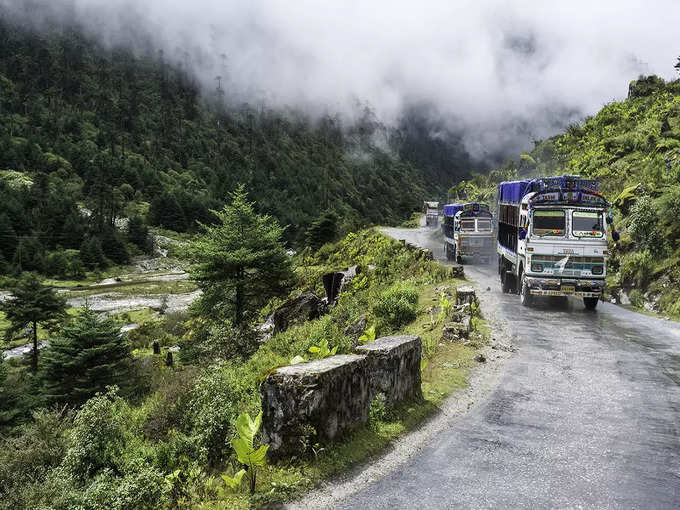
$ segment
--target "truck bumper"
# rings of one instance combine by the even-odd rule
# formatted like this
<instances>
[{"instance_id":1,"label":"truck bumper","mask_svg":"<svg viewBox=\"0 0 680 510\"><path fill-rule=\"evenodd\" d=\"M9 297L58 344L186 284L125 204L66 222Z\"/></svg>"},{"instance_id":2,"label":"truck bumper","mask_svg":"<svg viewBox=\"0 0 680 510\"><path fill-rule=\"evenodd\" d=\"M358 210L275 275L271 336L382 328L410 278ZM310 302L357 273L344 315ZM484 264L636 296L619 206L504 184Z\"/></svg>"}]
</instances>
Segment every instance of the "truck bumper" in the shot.
<instances>
[{"instance_id":1,"label":"truck bumper","mask_svg":"<svg viewBox=\"0 0 680 510\"><path fill-rule=\"evenodd\" d=\"M532 295L555 296L601 297L605 288L605 283L604 279L585 279L526 277L526 280Z\"/></svg>"}]
</instances>

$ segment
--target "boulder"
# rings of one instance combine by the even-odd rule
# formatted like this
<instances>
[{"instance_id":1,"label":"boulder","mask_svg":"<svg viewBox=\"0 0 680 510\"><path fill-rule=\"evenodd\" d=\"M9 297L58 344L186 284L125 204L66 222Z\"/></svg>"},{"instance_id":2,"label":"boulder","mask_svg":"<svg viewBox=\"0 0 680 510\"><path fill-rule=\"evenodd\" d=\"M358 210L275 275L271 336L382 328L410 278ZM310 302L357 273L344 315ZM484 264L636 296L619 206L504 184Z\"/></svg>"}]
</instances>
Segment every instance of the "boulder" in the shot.
<instances>
[{"instance_id":1,"label":"boulder","mask_svg":"<svg viewBox=\"0 0 680 510\"><path fill-rule=\"evenodd\" d=\"M464 267L461 265L452 265L451 268L451 273L454 278L464 278L465 274L464 273Z\"/></svg>"},{"instance_id":2,"label":"boulder","mask_svg":"<svg viewBox=\"0 0 680 510\"><path fill-rule=\"evenodd\" d=\"M366 316L362 315L344 330L344 334L352 339L353 346L356 346L359 338L364 332L367 328L367 321Z\"/></svg>"},{"instance_id":3,"label":"boulder","mask_svg":"<svg viewBox=\"0 0 680 510\"><path fill-rule=\"evenodd\" d=\"M326 292L326 297L327 303L332 305L336 303L339 296L345 286L356 276L361 273L361 266L352 266L345 270L324 274L322 278L324 287Z\"/></svg>"},{"instance_id":4,"label":"boulder","mask_svg":"<svg viewBox=\"0 0 680 510\"><path fill-rule=\"evenodd\" d=\"M272 317L275 332L285 331L291 325L297 322L302 322L315 319L322 315L323 309L322 300L317 296L310 292L305 292L287 301L275 310Z\"/></svg>"},{"instance_id":5,"label":"boulder","mask_svg":"<svg viewBox=\"0 0 680 510\"><path fill-rule=\"evenodd\" d=\"M462 286L457 288L456 299L456 304L459 305L476 303L477 301L476 293L474 288L470 286Z\"/></svg>"},{"instance_id":6,"label":"boulder","mask_svg":"<svg viewBox=\"0 0 680 510\"><path fill-rule=\"evenodd\" d=\"M310 292L306 292L290 299L277 308L267 319L264 323L257 328L260 335L259 342L265 342L275 334L286 330L293 324L315 319L321 316L325 311L322 299Z\"/></svg>"},{"instance_id":7,"label":"boulder","mask_svg":"<svg viewBox=\"0 0 680 510\"><path fill-rule=\"evenodd\" d=\"M465 316L461 322L450 322L444 325L442 331L442 341L449 342L462 341L468 337L470 330L470 316Z\"/></svg>"}]
</instances>

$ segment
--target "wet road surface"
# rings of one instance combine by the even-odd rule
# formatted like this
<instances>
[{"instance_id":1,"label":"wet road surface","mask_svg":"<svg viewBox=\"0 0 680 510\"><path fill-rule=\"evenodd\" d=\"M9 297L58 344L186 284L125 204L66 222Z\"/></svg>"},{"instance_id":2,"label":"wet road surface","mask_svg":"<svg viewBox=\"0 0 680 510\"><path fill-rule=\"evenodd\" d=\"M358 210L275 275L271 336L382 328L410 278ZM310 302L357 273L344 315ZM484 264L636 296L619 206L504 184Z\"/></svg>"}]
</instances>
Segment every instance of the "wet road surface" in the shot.
<instances>
[{"instance_id":1,"label":"wet road surface","mask_svg":"<svg viewBox=\"0 0 680 510\"><path fill-rule=\"evenodd\" d=\"M680 324L638 314L607 303L600 303L596 312L585 312L581 300L552 298L530 309L522 307L516 295L502 295L494 266L465 266L466 276L475 282L486 303L495 305L519 351L507 363L505 373L497 389L399 469L342 502L338 509L525 508L575 508L680 509ZM390 235L432 250L437 258L443 259L443 246L435 231L424 228L416 230L389 230Z\"/></svg>"}]
</instances>

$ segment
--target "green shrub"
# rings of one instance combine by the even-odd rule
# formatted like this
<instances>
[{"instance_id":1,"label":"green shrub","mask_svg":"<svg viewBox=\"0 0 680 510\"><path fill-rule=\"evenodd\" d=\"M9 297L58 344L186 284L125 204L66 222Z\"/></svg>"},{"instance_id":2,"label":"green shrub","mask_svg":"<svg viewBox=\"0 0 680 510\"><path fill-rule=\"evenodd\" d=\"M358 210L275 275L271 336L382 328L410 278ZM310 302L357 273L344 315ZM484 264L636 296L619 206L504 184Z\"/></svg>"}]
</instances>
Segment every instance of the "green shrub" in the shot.
<instances>
[{"instance_id":1,"label":"green shrub","mask_svg":"<svg viewBox=\"0 0 680 510\"><path fill-rule=\"evenodd\" d=\"M242 391L242 383L232 366L219 364L211 367L200 377L192 392L191 403L189 407L189 416L193 426L192 431L196 439L201 459L211 465L215 465L221 461L228 447L232 423L238 415L238 399Z\"/></svg>"},{"instance_id":2,"label":"green shrub","mask_svg":"<svg viewBox=\"0 0 680 510\"><path fill-rule=\"evenodd\" d=\"M659 226L659 218L657 212L657 208L649 196L644 196L639 198L631 208L629 225L628 229L634 242L636 243L640 250L646 250L653 254L658 254L664 251L664 238Z\"/></svg>"},{"instance_id":3,"label":"green shrub","mask_svg":"<svg viewBox=\"0 0 680 510\"><path fill-rule=\"evenodd\" d=\"M166 439L170 431L187 431L187 425L185 417L190 405L197 370L183 370L179 371L167 370L160 370L153 384L158 388L151 399L151 407L146 417L143 427L145 437L153 441L158 441Z\"/></svg>"},{"instance_id":4,"label":"green shrub","mask_svg":"<svg viewBox=\"0 0 680 510\"><path fill-rule=\"evenodd\" d=\"M30 483L36 482L39 486L45 479L50 469L59 465L63 458L67 448L67 431L72 422L72 414L58 411L39 410L33 414L33 422L25 426L22 435L8 438L0 444L0 508L31 508L24 500L24 491Z\"/></svg>"},{"instance_id":5,"label":"green shrub","mask_svg":"<svg viewBox=\"0 0 680 510\"><path fill-rule=\"evenodd\" d=\"M677 243L680 238L680 185L676 185L668 188L667 192L662 195L659 200L659 206L662 220L666 226L666 238Z\"/></svg>"},{"instance_id":6,"label":"green shrub","mask_svg":"<svg viewBox=\"0 0 680 510\"><path fill-rule=\"evenodd\" d=\"M69 444L63 463L67 473L76 479L85 480L95 475L101 470L117 468L125 443L125 434L129 427L128 418L129 409L124 400L117 395L117 388L112 388L105 394L99 394L87 401L77 414L74 422L74 426L69 435Z\"/></svg>"},{"instance_id":7,"label":"green shrub","mask_svg":"<svg viewBox=\"0 0 680 510\"><path fill-rule=\"evenodd\" d=\"M417 314L418 292L416 288L411 284L404 282L397 282L379 295L377 302L374 307L374 312L379 322L381 333L384 329L395 330L415 320Z\"/></svg>"},{"instance_id":8,"label":"green shrub","mask_svg":"<svg viewBox=\"0 0 680 510\"><path fill-rule=\"evenodd\" d=\"M169 492L164 476L160 471L150 467L141 467L132 473L126 475L122 479L109 470L104 471L97 476L93 483L89 485L83 495L83 506L88 509L105 508L113 510L128 510L162 508Z\"/></svg>"},{"instance_id":9,"label":"green shrub","mask_svg":"<svg viewBox=\"0 0 680 510\"><path fill-rule=\"evenodd\" d=\"M642 308L644 304L644 296L642 292L638 289L633 289L630 294L629 298L632 305L637 308Z\"/></svg>"},{"instance_id":10,"label":"green shrub","mask_svg":"<svg viewBox=\"0 0 680 510\"><path fill-rule=\"evenodd\" d=\"M653 273L653 267L654 261L650 251L643 251L641 252L633 252L625 255L621 261L620 271L621 277L624 283L631 284L641 287L646 285L650 280Z\"/></svg>"},{"instance_id":11,"label":"green shrub","mask_svg":"<svg viewBox=\"0 0 680 510\"><path fill-rule=\"evenodd\" d=\"M369 410L369 423L372 428L376 428L378 423L385 420L387 416L388 412L385 395L382 393L378 393L371 403Z\"/></svg>"}]
</instances>

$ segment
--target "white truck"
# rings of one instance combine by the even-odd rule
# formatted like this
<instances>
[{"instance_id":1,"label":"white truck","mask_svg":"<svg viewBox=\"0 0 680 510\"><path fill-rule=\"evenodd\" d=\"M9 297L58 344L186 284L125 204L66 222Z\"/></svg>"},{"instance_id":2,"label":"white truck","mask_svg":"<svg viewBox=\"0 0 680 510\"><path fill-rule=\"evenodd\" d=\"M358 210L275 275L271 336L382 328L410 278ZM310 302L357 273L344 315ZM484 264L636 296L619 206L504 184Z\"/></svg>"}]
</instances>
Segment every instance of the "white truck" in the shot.
<instances>
[{"instance_id":1,"label":"white truck","mask_svg":"<svg viewBox=\"0 0 680 510\"><path fill-rule=\"evenodd\" d=\"M439 202L433 201L424 201L423 211L426 216L426 226L437 226L439 219Z\"/></svg>"},{"instance_id":2,"label":"white truck","mask_svg":"<svg viewBox=\"0 0 680 510\"><path fill-rule=\"evenodd\" d=\"M593 311L604 292L608 251L606 225L610 221L606 211L610 204L598 191L597 180L582 179L578 176L565 175L558 177L541 178L501 183L498 187L498 234L497 239L498 269L503 293L519 293L523 305L530 306L535 296L575 296L583 298L584 306Z\"/></svg>"},{"instance_id":3,"label":"white truck","mask_svg":"<svg viewBox=\"0 0 680 510\"><path fill-rule=\"evenodd\" d=\"M460 264L464 263L464 258L476 258L484 260L488 263L494 256L495 238L493 234L493 226L492 215L487 204L475 202L468 203L448 204L443 207L443 217L442 228L444 236L444 247L447 260L455 260Z\"/></svg>"}]
</instances>

